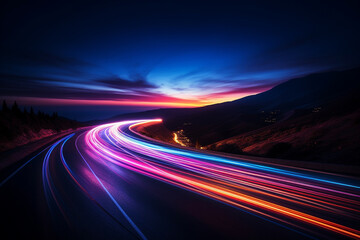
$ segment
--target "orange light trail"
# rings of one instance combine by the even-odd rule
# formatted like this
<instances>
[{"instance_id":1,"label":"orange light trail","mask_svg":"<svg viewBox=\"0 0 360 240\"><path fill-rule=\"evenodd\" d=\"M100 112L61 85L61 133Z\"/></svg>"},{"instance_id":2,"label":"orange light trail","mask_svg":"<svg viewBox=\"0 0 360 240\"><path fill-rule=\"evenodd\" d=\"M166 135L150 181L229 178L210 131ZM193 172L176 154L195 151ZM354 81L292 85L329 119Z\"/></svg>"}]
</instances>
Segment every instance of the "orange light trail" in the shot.
<instances>
[{"instance_id":1,"label":"orange light trail","mask_svg":"<svg viewBox=\"0 0 360 240\"><path fill-rule=\"evenodd\" d=\"M178 140L178 135L175 133L172 134L174 135L173 139L175 142L182 146L186 146L186 145L182 143L182 142Z\"/></svg>"}]
</instances>

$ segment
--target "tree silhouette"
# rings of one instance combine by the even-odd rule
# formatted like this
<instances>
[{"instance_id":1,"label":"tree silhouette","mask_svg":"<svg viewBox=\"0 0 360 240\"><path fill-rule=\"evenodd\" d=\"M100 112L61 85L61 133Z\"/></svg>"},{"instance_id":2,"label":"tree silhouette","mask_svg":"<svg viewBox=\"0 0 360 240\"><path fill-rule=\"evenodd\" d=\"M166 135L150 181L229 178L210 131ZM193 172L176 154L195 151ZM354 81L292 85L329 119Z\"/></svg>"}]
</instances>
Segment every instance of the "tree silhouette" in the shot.
<instances>
[{"instance_id":1,"label":"tree silhouette","mask_svg":"<svg viewBox=\"0 0 360 240\"><path fill-rule=\"evenodd\" d=\"M9 109L7 105L6 100L3 100L2 108L2 112L4 112L4 113L9 111Z\"/></svg>"},{"instance_id":2,"label":"tree silhouette","mask_svg":"<svg viewBox=\"0 0 360 240\"><path fill-rule=\"evenodd\" d=\"M57 112L53 112L53 113L51 117L53 120L58 118L58 113Z\"/></svg>"},{"instance_id":3,"label":"tree silhouette","mask_svg":"<svg viewBox=\"0 0 360 240\"><path fill-rule=\"evenodd\" d=\"M28 115L29 115L27 110L25 107L23 112L23 114L22 112L20 119L21 117L22 122L27 123L28 121Z\"/></svg>"},{"instance_id":4,"label":"tree silhouette","mask_svg":"<svg viewBox=\"0 0 360 240\"><path fill-rule=\"evenodd\" d=\"M37 115L39 119L43 119L44 115L44 114L39 110Z\"/></svg>"},{"instance_id":5,"label":"tree silhouette","mask_svg":"<svg viewBox=\"0 0 360 240\"><path fill-rule=\"evenodd\" d=\"M15 100L12 107L12 111L16 112L19 111L20 111L20 110L16 101Z\"/></svg>"},{"instance_id":6,"label":"tree silhouette","mask_svg":"<svg viewBox=\"0 0 360 240\"><path fill-rule=\"evenodd\" d=\"M30 109L30 114L32 118L34 115L34 111L32 106Z\"/></svg>"},{"instance_id":7,"label":"tree silhouette","mask_svg":"<svg viewBox=\"0 0 360 240\"><path fill-rule=\"evenodd\" d=\"M17 102L15 100L11 110L13 111L11 112L17 116L20 116L21 115L21 111L19 107L18 106Z\"/></svg>"},{"instance_id":8,"label":"tree silhouette","mask_svg":"<svg viewBox=\"0 0 360 240\"><path fill-rule=\"evenodd\" d=\"M33 107L20 109L16 101L13 104L10 109L8 106L6 100L3 100L2 107L0 110L0 152L17 146L26 143L26 140L22 141L15 140L20 136L24 139L26 138L28 141L32 141L36 135L39 137L45 137L40 131L41 129L54 130L57 132L68 129L75 129L80 126L80 123L65 118L59 117L57 111L50 114L40 111L35 112Z\"/></svg>"}]
</instances>

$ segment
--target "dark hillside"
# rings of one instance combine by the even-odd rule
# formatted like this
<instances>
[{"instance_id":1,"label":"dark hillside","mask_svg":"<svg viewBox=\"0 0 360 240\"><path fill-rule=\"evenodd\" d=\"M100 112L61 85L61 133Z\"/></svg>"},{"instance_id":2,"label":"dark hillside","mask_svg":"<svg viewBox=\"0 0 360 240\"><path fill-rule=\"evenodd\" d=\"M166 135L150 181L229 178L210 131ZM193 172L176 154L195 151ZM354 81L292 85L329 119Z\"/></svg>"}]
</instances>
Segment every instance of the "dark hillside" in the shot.
<instances>
[{"instance_id":1,"label":"dark hillside","mask_svg":"<svg viewBox=\"0 0 360 240\"><path fill-rule=\"evenodd\" d=\"M217 142L206 147L208 149L219 151L277 158L312 161L316 162L339 163L343 164L360 165L360 150L359 146L360 138L359 131L360 133L360 97L352 96L330 105L323 109L316 108L311 110L298 110L291 118L268 126Z\"/></svg>"},{"instance_id":2,"label":"dark hillside","mask_svg":"<svg viewBox=\"0 0 360 240\"><path fill-rule=\"evenodd\" d=\"M49 115L41 112L35 113L31 107L28 112L25 108L22 112L15 102L11 108L8 107L4 100L0 114L0 151L2 151L16 147L38 139L52 135L68 129L75 129L83 125L78 122L58 116L56 113Z\"/></svg>"}]
</instances>

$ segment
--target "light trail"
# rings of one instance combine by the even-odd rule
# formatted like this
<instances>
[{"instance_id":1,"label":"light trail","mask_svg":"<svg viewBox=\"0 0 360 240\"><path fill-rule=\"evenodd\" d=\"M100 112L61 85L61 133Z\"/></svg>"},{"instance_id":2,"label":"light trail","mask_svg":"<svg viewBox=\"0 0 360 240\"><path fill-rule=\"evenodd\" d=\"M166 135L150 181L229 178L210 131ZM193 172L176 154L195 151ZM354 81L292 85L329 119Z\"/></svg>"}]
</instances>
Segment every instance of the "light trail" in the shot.
<instances>
[{"instance_id":1,"label":"light trail","mask_svg":"<svg viewBox=\"0 0 360 240\"><path fill-rule=\"evenodd\" d=\"M63 209L62 202L62 197L57 188L57 183L52 179L50 167L50 157L57 146L61 143L60 152L60 158L64 168L68 174L74 182L82 191L89 198L99 207L107 214L115 220L123 228L131 234L137 239L141 239L146 240L146 237L131 219L117 201L114 197L105 186L78 149L77 150L87 167L90 171L92 175L96 180L99 184L103 190L123 216L124 216L133 229L135 230L136 234L135 234L120 222L98 202L97 202L80 182L77 178L79 178L75 172L71 168L65 159L64 154L64 146L68 140L72 138L75 134L73 133L59 140L49 147L47 147L51 149L46 153L43 163L42 169L43 187L45 194L46 199L49 206L52 211L52 203L54 202L56 207L61 213L68 225L71 225L65 210ZM38 155L47 149L47 148L38 154ZM77 137L76 141L79 139Z\"/></svg>"},{"instance_id":2,"label":"light trail","mask_svg":"<svg viewBox=\"0 0 360 240\"><path fill-rule=\"evenodd\" d=\"M275 221L301 229L312 228L325 229L352 238L360 238L360 231L355 228L339 224L333 220L334 216L341 219L345 218L355 222L359 221L359 213L360 201L359 186L356 184L334 180L330 175L325 177L315 175L310 172L298 172L214 155L176 148L170 145L151 142L132 133L131 129L134 125L162 121L159 119L148 120L125 121L98 126L88 132L85 137L85 142L89 149L89 153L98 164L109 165L123 167L138 173L217 200Z\"/></svg>"},{"instance_id":3,"label":"light trail","mask_svg":"<svg viewBox=\"0 0 360 240\"><path fill-rule=\"evenodd\" d=\"M43 187L49 206L58 209L70 225L72 220L70 207L74 203L66 201L72 198L67 195L63 176L68 176L69 181L87 198L114 220L132 238L144 240L149 233L145 231L140 213L131 209L124 199L122 189L116 189L122 180L128 181L124 174L124 168L141 180L145 176L217 201L254 215L302 234L307 237L343 236L356 239L360 237L359 225L360 219L360 189L358 180L352 180L328 174L322 174L304 170L273 166L225 156L212 154L205 151L196 151L189 148L182 148L147 138L132 130L136 125L161 122L160 119L125 121L100 125L80 134L71 134L61 139L48 148L42 166Z\"/></svg>"},{"instance_id":4,"label":"light trail","mask_svg":"<svg viewBox=\"0 0 360 240\"><path fill-rule=\"evenodd\" d=\"M178 135L175 133L173 133L174 137L173 140L177 143L182 146L186 146L186 145L182 143L182 142L178 140Z\"/></svg>"}]
</instances>

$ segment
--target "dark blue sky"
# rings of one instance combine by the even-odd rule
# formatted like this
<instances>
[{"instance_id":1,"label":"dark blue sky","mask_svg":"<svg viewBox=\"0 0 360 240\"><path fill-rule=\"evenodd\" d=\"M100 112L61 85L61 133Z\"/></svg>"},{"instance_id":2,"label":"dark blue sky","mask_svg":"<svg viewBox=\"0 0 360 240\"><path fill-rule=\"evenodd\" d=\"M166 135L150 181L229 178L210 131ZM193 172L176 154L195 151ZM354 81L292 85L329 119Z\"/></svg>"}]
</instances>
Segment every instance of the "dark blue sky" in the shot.
<instances>
[{"instance_id":1,"label":"dark blue sky","mask_svg":"<svg viewBox=\"0 0 360 240\"><path fill-rule=\"evenodd\" d=\"M220 1L216 2L204 1L199 2L171 1L157 2L92 2L67 4L63 1L53 2L30 1L23 3L16 1L2 3L1 11L0 74L1 88L0 93L1 99L16 100L22 105L32 105L48 111L57 110L63 115L81 120L106 117L120 113L161 107L198 106L235 99L266 90L285 80L315 72L354 67L360 65L360 18L358 1L302 1L296 2L252 1L248 3Z\"/></svg>"}]
</instances>

